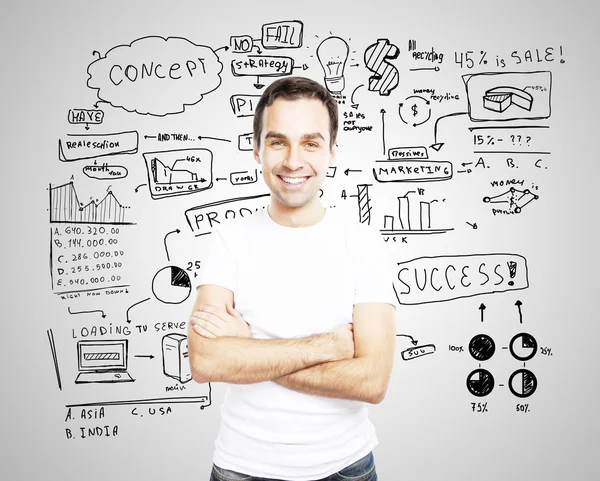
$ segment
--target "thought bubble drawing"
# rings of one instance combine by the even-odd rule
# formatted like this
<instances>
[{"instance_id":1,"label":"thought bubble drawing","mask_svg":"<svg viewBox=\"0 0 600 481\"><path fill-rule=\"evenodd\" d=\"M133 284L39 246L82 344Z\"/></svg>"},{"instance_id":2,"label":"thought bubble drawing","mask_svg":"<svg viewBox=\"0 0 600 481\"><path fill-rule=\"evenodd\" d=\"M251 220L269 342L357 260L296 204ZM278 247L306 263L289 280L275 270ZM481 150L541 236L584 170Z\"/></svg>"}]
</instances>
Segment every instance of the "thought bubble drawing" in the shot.
<instances>
[{"instance_id":1,"label":"thought bubble drawing","mask_svg":"<svg viewBox=\"0 0 600 481\"><path fill-rule=\"evenodd\" d=\"M224 66L210 47L195 44L184 38L174 37L165 38L157 36L149 36L135 40L129 45L119 45L109 50L104 57L100 57L88 66L88 88L97 89L97 97L115 107L121 107L127 111L147 115L162 116L184 112L185 105L193 105L202 100L204 94L214 91L221 83L220 73Z\"/></svg>"}]
</instances>

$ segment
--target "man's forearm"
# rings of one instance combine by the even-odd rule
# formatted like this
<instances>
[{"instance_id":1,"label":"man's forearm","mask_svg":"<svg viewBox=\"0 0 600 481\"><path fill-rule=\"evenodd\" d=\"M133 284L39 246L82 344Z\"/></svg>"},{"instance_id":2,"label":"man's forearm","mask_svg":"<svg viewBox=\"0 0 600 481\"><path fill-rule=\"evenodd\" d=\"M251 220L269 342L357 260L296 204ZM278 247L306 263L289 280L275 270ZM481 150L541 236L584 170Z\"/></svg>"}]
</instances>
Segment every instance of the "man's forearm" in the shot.
<instances>
[{"instance_id":1,"label":"man's forearm","mask_svg":"<svg viewBox=\"0 0 600 481\"><path fill-rule=\"evenodd\" d=\"M345 360L324 363L311 367L274 379L273 381L292 390L328 397L358 400L370 403L379 403L383 399L389 378L382 379L375 375L376 370L371 360L367 358L354 358Z\"/></svg>"},{"instance_id":2,"label":"man's forearm","mask_svg":"<svg viewBox=\"0 0 600 481\"><path fill-rule=\"evenodd\" d=\"M224 382L245 384L266 381L323 363L343 358L333 336L329 333L297 339L271 339L267 340L235 337L223 337L215 339L205 339L191 329L188 336L190 363L193 377L198 382Z\"/></svg>"}]
</instances>

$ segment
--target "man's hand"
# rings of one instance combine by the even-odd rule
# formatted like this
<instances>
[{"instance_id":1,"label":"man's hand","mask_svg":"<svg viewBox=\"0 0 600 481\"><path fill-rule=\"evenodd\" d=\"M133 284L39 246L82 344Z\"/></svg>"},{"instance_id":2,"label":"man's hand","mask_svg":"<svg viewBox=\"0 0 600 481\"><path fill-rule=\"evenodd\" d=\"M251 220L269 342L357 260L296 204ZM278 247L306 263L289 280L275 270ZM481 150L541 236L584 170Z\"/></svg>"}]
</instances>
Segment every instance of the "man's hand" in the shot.
<instances>
[{"instance_id":1,"label":"man's hand","mask_svg":"<svg viewBox=\"0 0 600 481\"><path fill-rule=\"evenodd\" d=\"M250 331L249 325L235 309L227 304L226 309L210 306L201 306L199 310L195 311L189 321L191 326L196 333L206 338L229 337L252 337Z\"/></svg>"},{"instance_id":2,"label":"man's hand","mask_svg":"<svg viewBox=\"0 0 600 481\"><path fill-rule=\"evenodd\" d=\"M334 343L334 347L338 355L340 360L347 359L352 359L354 356L354 351L355 345L354 343L353 326L350 322L336 327L330 334L332 336Z\"/></svg>"},{"instance_id":3,"label":"man's hand","mask_svg":"<svg viewBox=\"0 0 600 481\"><path fill-rule=\"evenodd\" d=\"M230 337L243 337L250 338L252 337L248 323L243 318L237 311L228 305L226 305L226 309L212 306L201 306L199 310L195 311L190 320L190 324L193 330L198 334L207 338ZM353 327L351 323L347 323L339 326L328 333L329 343L336 359L350 359L354 357L354 344Z\"/></svg>"}]
</instances>

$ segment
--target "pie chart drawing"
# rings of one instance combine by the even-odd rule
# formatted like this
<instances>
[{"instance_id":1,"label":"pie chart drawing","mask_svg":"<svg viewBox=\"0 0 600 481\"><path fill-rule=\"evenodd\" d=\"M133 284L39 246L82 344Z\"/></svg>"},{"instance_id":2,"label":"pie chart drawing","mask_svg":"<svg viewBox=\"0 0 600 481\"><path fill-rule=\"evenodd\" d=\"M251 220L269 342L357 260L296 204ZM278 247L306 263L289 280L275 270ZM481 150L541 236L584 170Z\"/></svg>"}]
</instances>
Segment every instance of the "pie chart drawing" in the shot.
<instances>
[{"instance_id":1,"label":"pie chart drawing","mask_svg":"<svg viewBox=\"0 0 600 481\"><path fill-rule=\"evenodd\" d=\"M527 361L534 357L537 351L537 342L533 336L527 333L519 333L511 339L509 347L511 354L518 360L523 361Z\"/></svg>"},{"instance_id":2,"label":"pie chart drawing","mask_svg":"<svg viewBox=\"0 0 600 481\"><path fill-rule=\"evenodd\" d=\"M531 396L536 391L537 385L537 378L532 372L527 369L519 369L512 374L509 379L509 389L514 395L520 398L525 398Z\"/></svg>"},{"instance_id":3,"label":"pie chart drawing","mask_svg":"<svg viewBox=\"0 0 600 481\"><path fill-rule=\"evenodd\" d=\"M175 266L168 266L158 271L155 275L152 282L152 289L153 293L158 300L167 304L178 304L184 302L189 296L191 292L191 284L188 274L182 269Z\"/></svg>"},{"instance_id":4,"label":"pie chart drawing","mask_svg":"<svg viewBox=\"0 0 600 481\"><path fill-rule=\"evenodd\" d=\"M469 344L469 352L473 358L479 361L483 361L488 360L494 355L495 349L495 344L492 338L485 334L478 334L472 338Z\"/></svg>"},{"instance_id":5,"label":"pie chart drawing","mask_svg":"<svg viewBox=\"0 0 600 481\"><path fill-rule=\"evenodd\" d=\"M470 373L467 379L467 387L470 392L474 395L478 397L482 397L486 396L491 393L494 387L494 379L492 374L488 371L484 369L476 369Z\"/></svg>"}]
</instances>

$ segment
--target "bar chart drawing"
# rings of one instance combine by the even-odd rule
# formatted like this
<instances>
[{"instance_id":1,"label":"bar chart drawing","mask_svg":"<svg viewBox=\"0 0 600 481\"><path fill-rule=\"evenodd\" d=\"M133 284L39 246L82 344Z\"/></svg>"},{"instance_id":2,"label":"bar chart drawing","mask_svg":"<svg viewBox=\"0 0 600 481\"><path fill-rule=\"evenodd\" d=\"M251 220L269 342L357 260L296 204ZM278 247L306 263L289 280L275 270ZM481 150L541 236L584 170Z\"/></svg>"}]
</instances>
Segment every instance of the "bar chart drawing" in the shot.
<instances>
[{"instance_id":1,"label":"bar chart drawing","mask_svg":"<svg viewBox=\"0 0 600 481\"><path fill-rule=\"evenodd\" d=\"M99 201L92 200L85 205L79 201L76 190L72 181L71 182L55 187L50 186L49 190L50 194L50 223L75 223L98 224L133 224L130 222L125 222L125 216L126 212L129 207L123 206L110 190L103 199Z\"/></svg>"},{"instance_id":2,"label":"bar chart drawing","mask_svg":"<svg viewBox=\"0 0 600 481\"><path fill-rule=\"evenodd\" d=\"M410 192L402 196L398 197L398 215L384 215L383 222L383 227L380 231L382 235L387 236L414 234L438 234L453 230L453 228L432 228L431 215L432 205L436 200L428 202L424 201L412 202L409 197Z\"/></svg>"},{"instance_id":3,"label":"bar chart drawing","mask_svg":"<svg viewBox=\"0 0 600 481\"><path fill-rule=\"evenodd\" d=\"M352 197L358 197L359 219L360 223L370 225L371 217L371 203L369 193L369 187L373 184L357 184L358 194Z\"/></svg>"}]
</instances>

